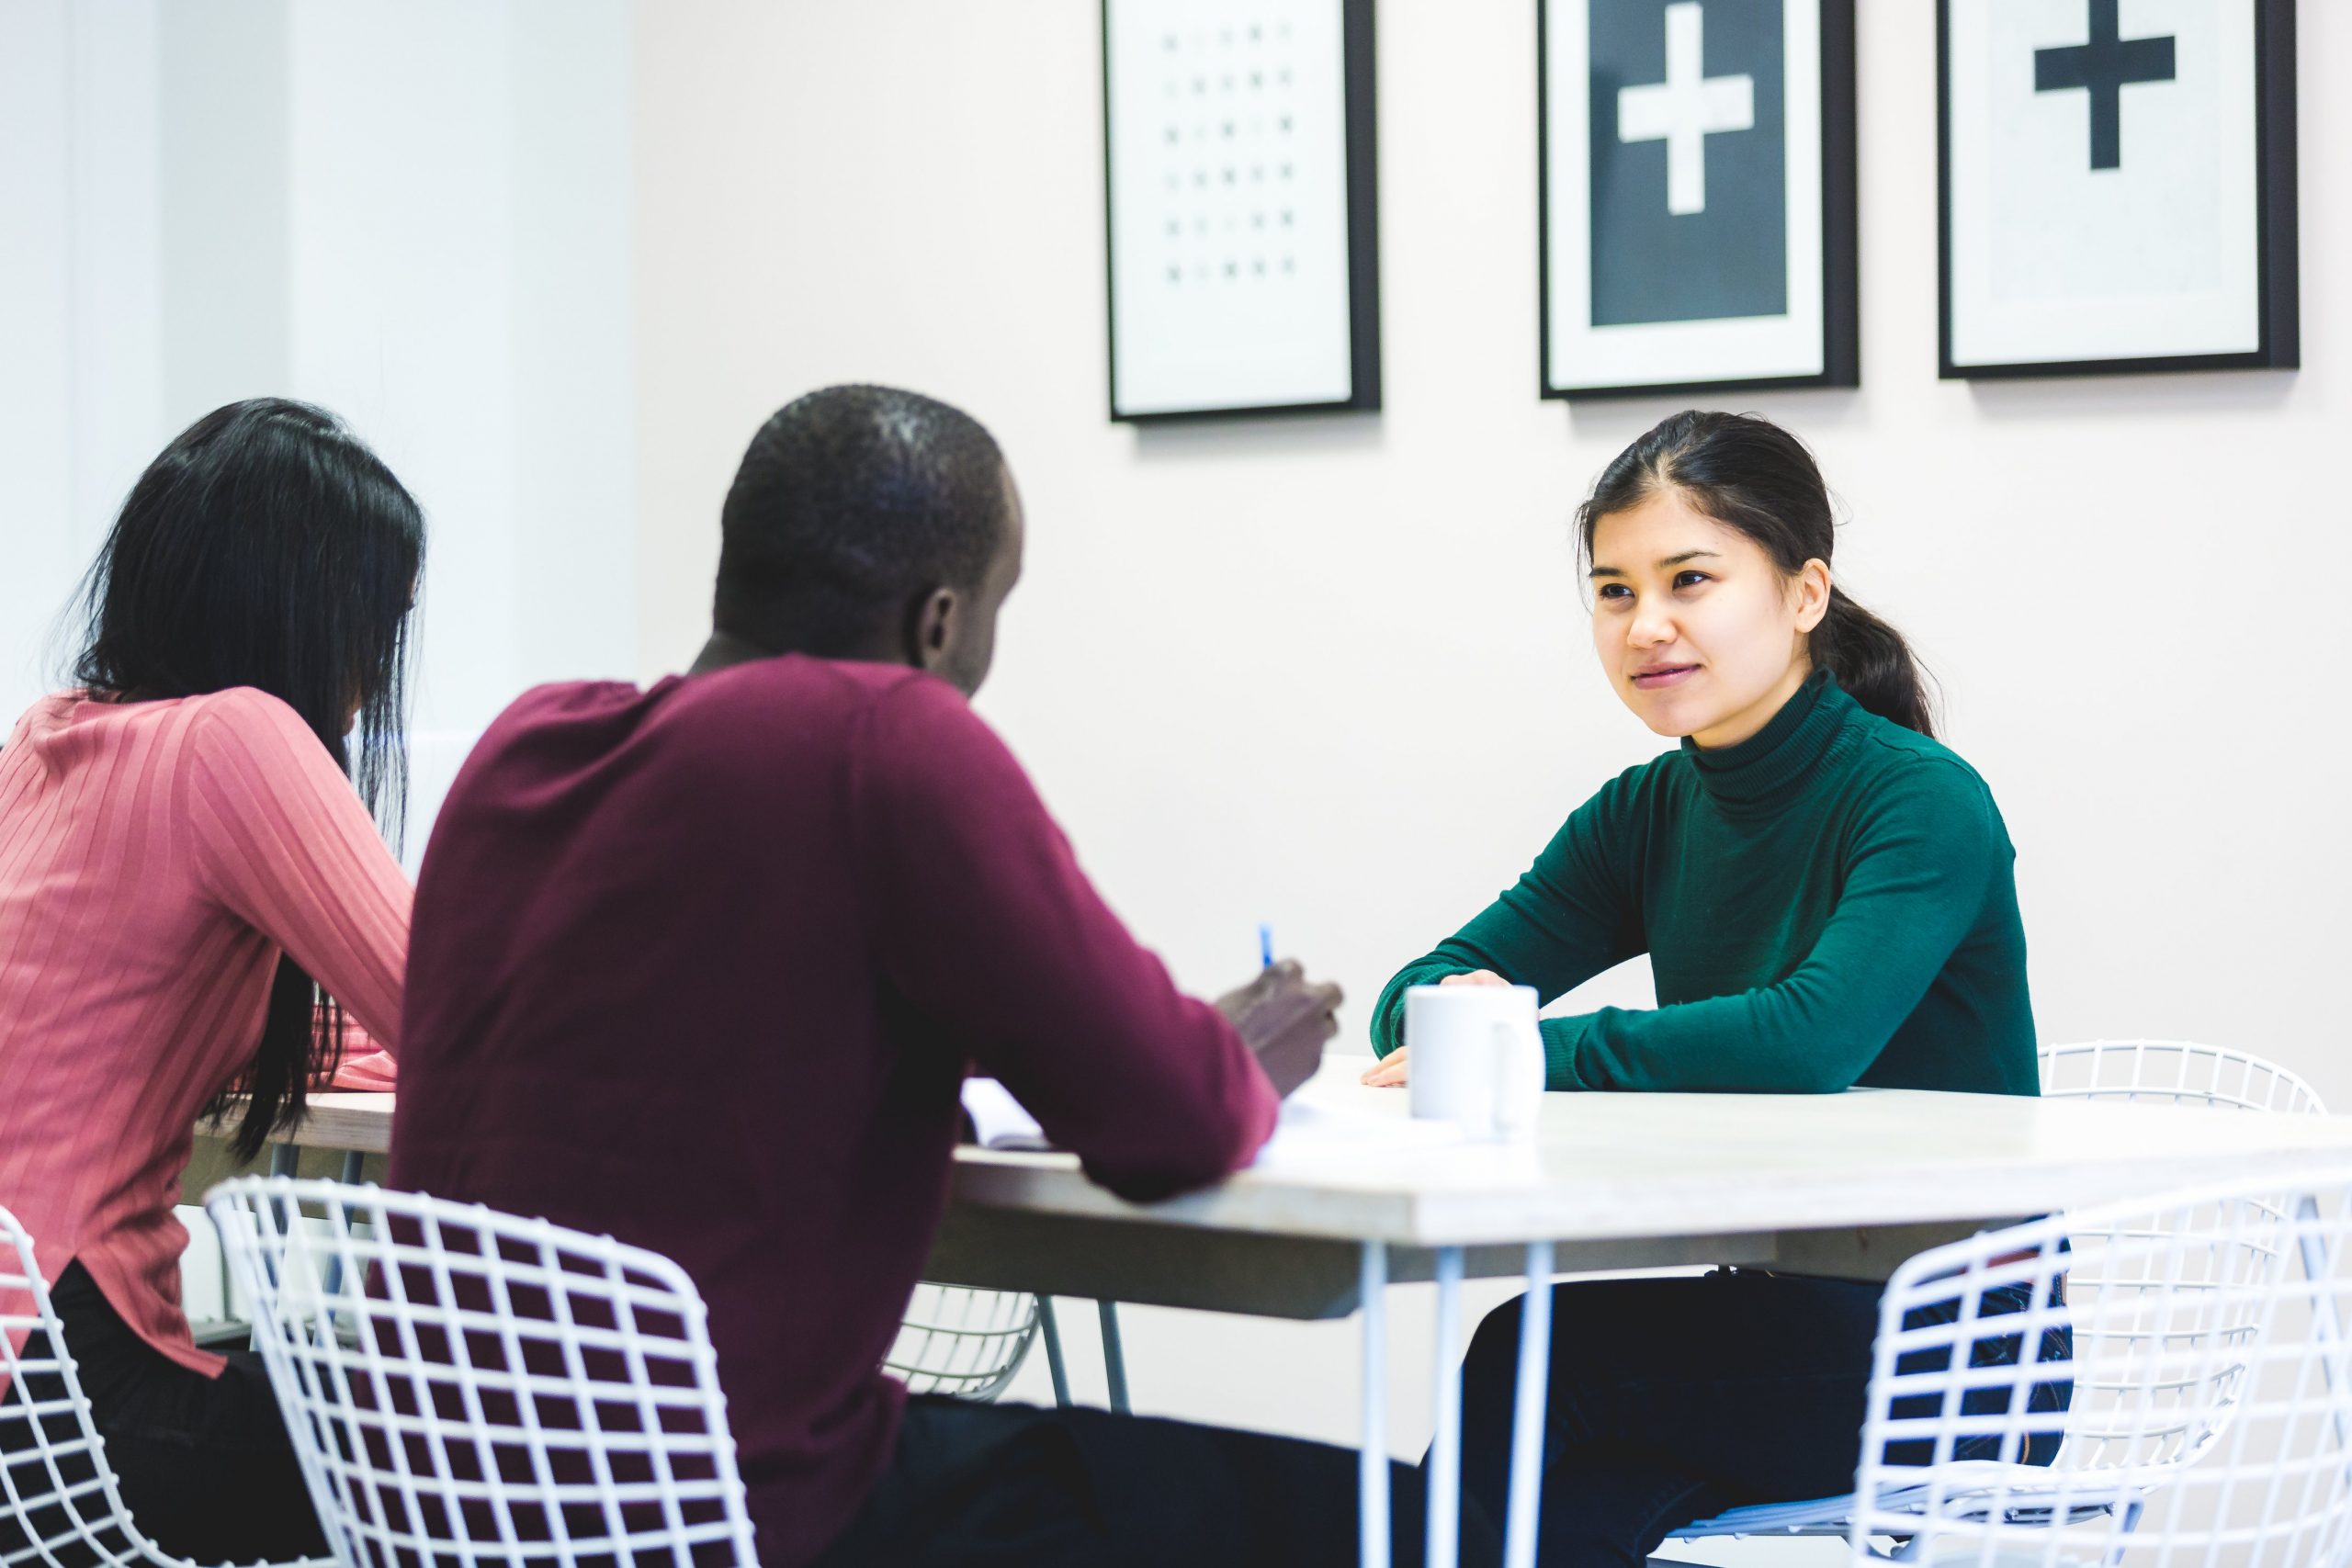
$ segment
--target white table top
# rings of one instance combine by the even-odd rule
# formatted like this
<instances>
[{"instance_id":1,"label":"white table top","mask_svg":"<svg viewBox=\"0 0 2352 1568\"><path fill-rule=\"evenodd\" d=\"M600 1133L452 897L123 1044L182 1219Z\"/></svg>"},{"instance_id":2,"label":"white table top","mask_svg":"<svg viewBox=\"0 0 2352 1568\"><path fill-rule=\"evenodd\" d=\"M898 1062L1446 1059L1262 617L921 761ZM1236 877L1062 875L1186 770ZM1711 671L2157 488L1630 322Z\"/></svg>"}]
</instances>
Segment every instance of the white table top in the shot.
<instances>
[{"instance_id":1,"label":"white table top","mask_svg":"<svg viewBox=\"0 0 2352 1568\"><path fill-rule=\"evenodd\" d=\"M2288 1117L2165 1106L1860 1089L1838 1095L1546 1094L1532 1148L1358 1145L1329 1159L1244 1171L1215 1189L1150 1205L1130 1204L1087 1180L1072 1156L959 1149L952 1190L956 1205L1148 1225L1426 1247L1781 1232L2019 1217L2223 1177L2352 1167L2352 1117ZM392 1096L370 1094L312 1095L304 1145L379 1152L388 1145ZM1363 1059L1334 1056L1301 1094L1363 1117L1407 1118L1406 1091L1365 1089L1354 1082Z\"/></svg>"}]
</instances>

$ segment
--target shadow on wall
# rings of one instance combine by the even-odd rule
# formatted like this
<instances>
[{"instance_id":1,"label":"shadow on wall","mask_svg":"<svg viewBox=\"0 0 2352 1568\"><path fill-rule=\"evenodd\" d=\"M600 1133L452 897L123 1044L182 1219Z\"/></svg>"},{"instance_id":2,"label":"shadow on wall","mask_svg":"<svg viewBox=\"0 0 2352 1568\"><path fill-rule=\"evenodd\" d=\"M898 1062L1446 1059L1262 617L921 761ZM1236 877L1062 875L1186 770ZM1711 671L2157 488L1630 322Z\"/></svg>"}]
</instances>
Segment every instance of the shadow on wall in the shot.
<instances>
[{"instance_id":1,"label":"shadow on wall","mask_svg":"<svg viewBox=\"0 0 2352 1568\"><path fill-rule=\"evenodd\" d=\"M1140 462L1183 462L1205 456L1281 457L1326 455L1376 455L1386 445L1380 413L1348 412L1191 420L1135 425L1135 452Z\"/></svg>"},{"instance_id":2,"label":"shadow on wall","mask_svg":"<svg viewBox=\"0 0 2352 1568\"><path fill-rule=\"evenodd\" d=\"M2092 377L2063 377L1976 379L1968 383L1976 412L1989 420L2137 419L2167 414L2257 414L2278 412L2290 400L2301 373L2294 370L2255 370Z\"/></svg>"}]
</instances>

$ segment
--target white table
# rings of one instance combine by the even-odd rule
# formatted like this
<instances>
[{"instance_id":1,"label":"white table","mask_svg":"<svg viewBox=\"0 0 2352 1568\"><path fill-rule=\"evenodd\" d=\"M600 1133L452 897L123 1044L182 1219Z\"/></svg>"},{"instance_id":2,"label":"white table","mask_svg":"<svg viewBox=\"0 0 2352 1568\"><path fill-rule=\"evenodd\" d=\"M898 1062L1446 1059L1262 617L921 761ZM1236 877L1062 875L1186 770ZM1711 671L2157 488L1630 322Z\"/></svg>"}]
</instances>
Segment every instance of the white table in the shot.
<instances>
[{"instance_id":1,"label":"white table","mask_svg":"<svg viewBox=\"0 0 2352 1568\"><path fill-rule=\"evenodd\" d=\"M1887 1090L1826 1096L1547 1094L1532 1149L1366 1148L1326 1165L1249 1170L1209 1190L1146 1206L1128 1203L1087 1181L1072 1156L958 1150L951 1203L925 1276L945 1282L1298 1318L1335 1318L1363 1308L1363 1547L1365 1564L1386 1562L1385 1284L1437 1279L1437 1421L1430 1475L1430 1568L1451 1568L1458 1497L1460 1280L1524 1273L1532 1292L1522 1332L1507 1536L1511 1568L1532 1563L1536 1468L1549 1347L1547 1280L1555 1272L1724 1262L1876 1280L1919 1248L2002 1222L2220 1177L2305 1174L2321 1166L2352 1166L2352 1118L2219 1114L2203 1109ZM377 1152L389 1146L390 1096L313 1095L301 1143ZM1406 1093L1358 1087L1362 1058L1335 1057L1301 1094L1375 1117L1405 1117Z\"/></svg>"}]
</instances>

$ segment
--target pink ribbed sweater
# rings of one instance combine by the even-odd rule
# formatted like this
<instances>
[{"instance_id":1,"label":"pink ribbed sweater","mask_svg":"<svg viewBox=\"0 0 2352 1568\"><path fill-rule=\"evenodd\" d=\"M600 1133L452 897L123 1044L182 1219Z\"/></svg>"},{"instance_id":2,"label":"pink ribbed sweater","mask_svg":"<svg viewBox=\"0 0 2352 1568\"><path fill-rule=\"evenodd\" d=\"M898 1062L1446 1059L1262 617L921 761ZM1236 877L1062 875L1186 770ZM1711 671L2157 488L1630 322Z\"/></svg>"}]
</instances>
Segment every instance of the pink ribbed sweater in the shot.
<instances>
[{"instance_id":1,"label":"pink ribbed sweater","mask_svg":"<svg viewBox=\"0 0 2352 1568\"><path fill-rule=\"evenodd\" d=\"M31 1234L47 1280L77 1258L123 1319L163 1354L212 1376L222 1363L194 1346L181 1304L178 1260L187 1237L172 1213L199 1110L251 1062L280 950L289 953L382 1046L396 1048L412 890L348 781L288 705L257 690L241 688L184 699L108 705L65 692L35 704L0 750L0 1201Z\"/></svg>"}]
</instances>

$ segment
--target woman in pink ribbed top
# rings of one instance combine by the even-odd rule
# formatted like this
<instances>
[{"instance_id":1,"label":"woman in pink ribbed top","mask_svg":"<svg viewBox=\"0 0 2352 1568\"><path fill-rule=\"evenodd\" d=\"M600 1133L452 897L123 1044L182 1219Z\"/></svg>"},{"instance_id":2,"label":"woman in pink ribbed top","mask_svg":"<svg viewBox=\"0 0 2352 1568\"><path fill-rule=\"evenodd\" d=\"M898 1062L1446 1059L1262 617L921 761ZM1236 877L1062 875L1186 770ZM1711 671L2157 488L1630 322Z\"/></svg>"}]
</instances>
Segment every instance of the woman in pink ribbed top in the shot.
<instances>
[{"instance_id":1,"label":"woman in pink ribbed top","mask_svg":"<svg viewBox=\"0 0 2352 1568\"><path fill-rule=\"evenodd\" d=\"M327 1079L362 1029L383 1049L396 1048L412 890L370 815L370 803L396 824L403 788L402 679L424 536L420 510L392 474L333 417L301 403L258 399L209 413L172 443L134 486L89 579L90 637L76 670L78 687L36 703L0 750L0 1198L31 1235L125 1499L141 1528L169 1551L209 1562L319 1554L324 1546L258 1362L198 1350L181 1306L177 1260L188 1238L173 1213L197 1118L232 1089L248 1094L237 1141L249 1155L299 1115L306 1088ZM14 1399L48 1393L30 1374L0 1403L0 1452L21 1450L30 1434ZM29 1305L0 1292L0 1313Z\"/></svg>"}]
</instances>

